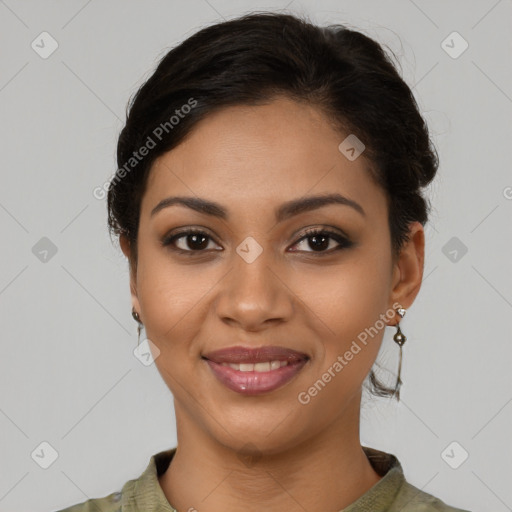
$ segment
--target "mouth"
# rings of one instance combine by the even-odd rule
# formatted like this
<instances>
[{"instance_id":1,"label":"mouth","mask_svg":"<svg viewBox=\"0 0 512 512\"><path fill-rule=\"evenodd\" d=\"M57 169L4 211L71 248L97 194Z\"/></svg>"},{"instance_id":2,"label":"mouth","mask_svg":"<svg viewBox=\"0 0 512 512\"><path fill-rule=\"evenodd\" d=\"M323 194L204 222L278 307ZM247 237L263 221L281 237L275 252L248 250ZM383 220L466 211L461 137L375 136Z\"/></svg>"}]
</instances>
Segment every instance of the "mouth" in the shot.
<instances>
[{"instance_id":1,"label":"mouth","mask_svg":"<svg viewBox=\"0 0 512 512\"><path fill-rule=\"evenodd\" d=\"M296 362L310 358L307 354L283 347L277 346L265 346L254 348L239 346L234 346L206 353L201 357L217 363L240 364L255 364L265 362L279 361Z\"/></svg>"},{"instance_id":2,"label":"mouth","mask_svg":"<svg viewBox=\"0 0 512 512\"><path fill-rule=\"evenodd\" d=\"M255 348L249 348L237 346L208 353L202 356L217 379L224 385L233 391L247 395L256 395L269 392L281 387L296 376L310 359L307 354L282 347L270 346Z\"/></svg>"}]
</instances>

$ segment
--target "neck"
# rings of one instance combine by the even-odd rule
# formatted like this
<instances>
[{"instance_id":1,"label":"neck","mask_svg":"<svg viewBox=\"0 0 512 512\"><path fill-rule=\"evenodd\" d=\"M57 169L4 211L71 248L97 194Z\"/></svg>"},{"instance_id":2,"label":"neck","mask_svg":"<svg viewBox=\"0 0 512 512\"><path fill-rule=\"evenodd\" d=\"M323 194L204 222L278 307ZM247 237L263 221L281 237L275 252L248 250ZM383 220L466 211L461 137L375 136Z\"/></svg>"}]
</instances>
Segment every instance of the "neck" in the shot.
<instances>
[{"instance_id":1,"label":"neck","mask_svg":"<svg viewBox=\"0 0 512 512\"><path fill-rule=\"evenodd\" d=\"M250 512L287 510L291 512L309 510L339 511L354 502L380 480L367 458L360 444L359 435L360 393L358 399L342 413L335 423L313 437L305 439L285 449L268 452L251 452L249 443L240 451L219 442L196 424L179 405L175 404L178 440L176 452L168 469L158 480L168 501L178 510L198 510L206 512L232 512L243 510Z\"/></svg>"}]
</instances>

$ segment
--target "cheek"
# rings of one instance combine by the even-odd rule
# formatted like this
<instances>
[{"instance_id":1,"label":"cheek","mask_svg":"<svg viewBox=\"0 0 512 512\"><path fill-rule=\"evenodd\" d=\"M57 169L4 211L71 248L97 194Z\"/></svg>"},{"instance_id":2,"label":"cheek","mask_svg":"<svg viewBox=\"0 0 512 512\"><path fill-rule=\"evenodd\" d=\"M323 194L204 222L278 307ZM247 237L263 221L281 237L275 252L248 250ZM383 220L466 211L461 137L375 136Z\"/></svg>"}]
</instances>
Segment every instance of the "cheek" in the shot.
<instances>
[{"instance_id":1,"label":"cheek","mask_svg":"<svg viewBox=\"0 0 512 512\"><path fill-rule=\"evenodd\" d=\"M204 309L206 301L205 294L215 286L216 281L210 272L198 270L197 266L191 265L175 265L165 251L148 251L140 257L138 272L138 294L142 312L147 326L146 333L148 338L158 346L162 353L168 353L185 350L190 340L194 338L201 325L200 317L204 316Z\"/></svg>"},{"instance_id":2,"label":"cheek","mask_svg":"<svg viewBox=\"0 0 512 512\"><path fill-rule=\"evenodd\" d=\"M140 275L140 285L139 299L147 326L145 332L147 338L158 347L158 355L155 359L155 364L162 378L178 402L189 402L190 380L196 370L197 360L196 346L194 341L198 336L205 314L205 294L214 284L207 286L209 279L203 274L200 279L197 270L193 272L191 265L188 271L183 271L175 265L155 258L153 262L148 258Z\"/></svg>"},{"instance_id":3,"label":"cheek","mask_svg":"<svg viewBox=\"0 0 512 512\"><path fill-rule=\"evenodd\" d=\"M341 387L356 385L363 380L373 364L378 353L386 324L380 317L386 310L388 301L390 278L386 259L378 256L379 251L366 251L360 250L343 264L304 272L294 288L304 305L303 310L309 330L315 333L321 341L317 355L319 376L330 369L338 376L334 380L339 383L344 382ZM344 357L342 372L331 367L338 360L338 356Z\"/></svg>"},{"instance_id":4,"label":"cheek","mask_svg":"<svg viewBox=\"0 0 512 512\"><path fill-rule=\"evenodd\" d=\"M378 258L360 251L344 263L339 265L308 269L301 272L300 279L296 279L293 289L310 311L314 313L325 325L326 332L333 335L347 333L359 328L363 328L374 323L387 306L389 292L390 276L387 270L387 263Z\"/></svg>"}]
</instances>

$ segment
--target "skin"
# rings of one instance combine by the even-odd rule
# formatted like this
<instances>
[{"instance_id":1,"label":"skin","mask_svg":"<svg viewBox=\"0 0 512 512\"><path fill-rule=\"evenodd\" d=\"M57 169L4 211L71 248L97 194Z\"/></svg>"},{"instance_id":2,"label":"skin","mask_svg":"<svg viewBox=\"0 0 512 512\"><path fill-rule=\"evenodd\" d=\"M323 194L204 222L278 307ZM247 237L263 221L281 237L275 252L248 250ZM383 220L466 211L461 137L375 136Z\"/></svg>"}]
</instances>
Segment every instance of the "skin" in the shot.
<instances>
[{"instance_id":1,"label":"skin","mask_svg":"<svg viewBox=\"0 0 512 512\"><path fill-rule=\"evenodd\" d=\"M365 154L350 162L337 148L346 135L336 131L316 108L281 97L266 105L228 107L203 119L179 146L155 160L141 204L137 265L131 260L131 300L146 329L146 336L161 351L154 363L174 396L178 449L168 469L158 480L167 500L181 512L194 507L200 512L269 511L339 511L355 501L380 480L361 448L359 432L362 385L377 356L385 329L379 332L306 406L297 400L299 392L308 390L366 328L371 326L396 303L409 309L420 288L423 273L424 233L420 222L410 224L410 239L395 262L392 258L385 192L371 179ZM307 365L286 385L260 396L245 396L221 385L201 356L205 352L236 345L250 346L281 345L310 355ZM362 205L365 215L346 205L329 205L300 214L276 224L273 210L285 201L335 191ZM221 220L179 205L170 206L151 217L150 212L163 198L176 195L195 196L218 202L229 211L229 219ZM329 226L343 231L355 245L335 251L341 245L330 237L323 248L316 249L310 238L303 238L305 228ZM196 252L194 256L182 255L159 243L165 236L187 226L207 231L208 238L201 253L196 242L185 236L174 242L174 247ZM235 249L251 235L264 251L250 264L240 257ZM122 251L130 259L129 242L121 237ZM386 325L395 325L400 318L395 314Z\"/></svg>"}]
</instances>

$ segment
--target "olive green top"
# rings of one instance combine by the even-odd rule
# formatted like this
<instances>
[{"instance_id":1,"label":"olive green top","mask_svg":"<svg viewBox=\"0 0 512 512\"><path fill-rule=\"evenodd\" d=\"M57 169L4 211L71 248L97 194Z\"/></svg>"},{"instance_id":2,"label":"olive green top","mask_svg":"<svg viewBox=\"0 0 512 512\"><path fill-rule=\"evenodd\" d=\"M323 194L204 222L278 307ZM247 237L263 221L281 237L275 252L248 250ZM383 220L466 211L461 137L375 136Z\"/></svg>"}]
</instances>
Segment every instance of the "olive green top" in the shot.
<instances>
[{"instance_id":1,"label":"olive green top","mask_svg":"<svg viewBox=\"0 0 512 512\"><path fill-rule=\"evenodd\" d=\"M382 478L354 502L338 512L471 512L463 509L451 507L439 499L409 484L405 479L401 464L394 455L371 448L363 446L363 449L374 469ZM88 500L57 512L178 512L168 503L157 478L166 471L176 450L175 448L160 452L152 456L146 469L140 477L126 482L122 488L121 492L112 493L106 497Z\"/></svg>"}]
</instances>

